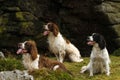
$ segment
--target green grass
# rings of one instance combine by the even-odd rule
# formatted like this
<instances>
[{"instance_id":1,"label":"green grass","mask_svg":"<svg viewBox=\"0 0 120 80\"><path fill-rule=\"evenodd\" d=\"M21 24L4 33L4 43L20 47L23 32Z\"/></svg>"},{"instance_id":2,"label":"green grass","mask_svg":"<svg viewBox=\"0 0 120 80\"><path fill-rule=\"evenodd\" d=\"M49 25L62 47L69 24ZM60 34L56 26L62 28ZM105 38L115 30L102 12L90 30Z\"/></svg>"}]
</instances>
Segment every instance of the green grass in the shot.
<instances>
[{"instance_id":1,"label":"green grass","mask_svg":"<svg viewBox=\"0 0 120 80\"><path fill-rule=\"evenodd\" d=\"M35 80L120 80L120 57L111 55L110 57L111 61L110 68L111 66L111 71L110 69L111 73L110 76L106 76L106 74L96 74L92 77L89 77L89 73L87 72L83 74L80 74L81 67L88 64L89 60L89 57L84 57L84 61L80 63L64 62L64 63L68 70L69 70L75 75L73 76L72 76L69 74L65 72L56 71L52 71L44 68L45 69L37 70L36 70L32 73L30 73L34 76ZM11 70L18 69L22 70L24 69L22 64L21 61L21 60L13 58L6 58L8 59L3 60L5 59L1 59L0 62L0 71L5 70Z\"/></svg>"},{"instance_id":2,"label":"green grass","mask_svg":"<svg viewBox=\"0 0 120 80\"><path fill-rule=\"evenodd\" d=\"M72 70L70 71L74 73L72 74L75 74L74 80L120 80L120 48L113 52L113 55L110 55L111 62L110 67L111 68L110 72L111 72L110 76L106 76L106 74L96 74L92 77L89 77L89 72L83 73L85 74L80 74L81 67L88 64L89 62L89 57L85 57L83 62L79 63L71 63L65 62L66 67L70 70Z\"/></svg>"},{"instance_id":3,"label":"green grass","mask_svg":"<svg viewBox=\"0 0 120 80\"><path fill-rule=\"evenodd\" d=\"M92 77L89 77L89 72L83 73L85 74L80 74L81 67L88 64L89 60L89 58L88 57L84 58L84 61L80 63L71 63L65 62L66 67L72 72L74 73L72 74L75 74L74 80L87 80L85 79L90 80L114 80L112 79L116 80L120 80L120 57L114 56L110 56L111 60L111 62L110 66L111 70L110 69L111 73L110 76L106 76L106 74L96 74Z\"/></svg>"},{"instance_id":4,"label":"green grass","mask_svg":"<svg viewBox=\"0 0 120 80\"><path fill-rule=\"evenodd\" d=\"M4 71L9 70L9 71L17 69L21 70L25 69L24 68L21 62L21 61L14 58L7 58L5 59L0 59L0 71Z\"/></svg>"},{"instance_id":5,"label":"green grass","mask_svg":"<svg viewBox=\"0 0 120 80\"><path fill-rule=\"evenodd\" d=\"M34 77L35 80L73 80L74 78L69 74L65 72L58 71L54 71L43 68L44 69L38 70L37 70L31 73Z\"/></svg>"}]
</instances>

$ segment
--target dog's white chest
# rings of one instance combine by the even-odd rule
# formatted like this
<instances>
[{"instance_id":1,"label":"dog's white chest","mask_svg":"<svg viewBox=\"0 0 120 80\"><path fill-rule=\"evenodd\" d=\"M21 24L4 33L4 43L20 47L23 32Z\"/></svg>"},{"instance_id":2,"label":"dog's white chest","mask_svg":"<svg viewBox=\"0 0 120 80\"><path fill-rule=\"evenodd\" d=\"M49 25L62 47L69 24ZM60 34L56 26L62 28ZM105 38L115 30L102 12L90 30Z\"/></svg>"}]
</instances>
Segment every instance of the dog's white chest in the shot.
<instances>
[{"instance_id":1,"label":"dog's white chest","mask_svg":"<svg viewBox=\"0 0 120 80\"><path fill-rule=\"evenodd\" d=\"M60 35L59 33L57 37L51 36L48 37L49 48L51 52L52 51L54 53L59 53L59 50L64 49L65 49L65 42L62 36L61 37L61 33Z\"/></svg>"},{"instance_id":2,"label":"dog's white chest","mask_svg":"<svg viewBox=\"0 0 120 80\"><path fill-rule=\"evenodd\" d=\"M23 55L23 64L26 69L31 70L35 69L39 69L38 65L39 65L38 61L39 63L39 54L38 57L34 60L32 60L31 55L28 53L24 54Z\"/></svg>"},{"instance_id":3,"label":"dog's white chest","mask_svg":"<svg viewBox=\"0 0 120 80\"><path fill-rule=\"evenodd\" d=\"M103 53L102 50L101 50L98 48L93 48L92 52L92 56L90 57L95 58L102 58L103 57Z\"/></svg>"}]
</instances>

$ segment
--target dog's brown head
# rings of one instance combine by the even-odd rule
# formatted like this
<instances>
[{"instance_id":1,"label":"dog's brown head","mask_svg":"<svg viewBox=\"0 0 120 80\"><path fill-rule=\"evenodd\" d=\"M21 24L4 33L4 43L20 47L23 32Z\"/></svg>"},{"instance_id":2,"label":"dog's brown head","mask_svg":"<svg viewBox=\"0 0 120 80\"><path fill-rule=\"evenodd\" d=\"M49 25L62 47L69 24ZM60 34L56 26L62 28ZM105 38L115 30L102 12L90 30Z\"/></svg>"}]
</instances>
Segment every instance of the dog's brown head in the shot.
<instances>
[{"instance_id":1,"label":"dog's brown head","mask_svg":"<svg viewBox=\"0 0 120 80\"><path fill-rule=\"evenodd\" d=\"M50 32L52 32L54 36L57 36L59 31L59 29L57 25L54 23L50 22L45 25L44 26L44 33L42 34L46 35L44 36L49 35Z\"/></svg>"},{"instance_id":2,"label":"dog's brown head","mask_svg":"<svg viewBox=\"0 0 120 80\"><path fill-rule=\"evenodd\" d=\"M37 55L38 53L35 41L29 40L22 43L19 43L18 46L19 49L17 50L17 54L24 54L29 53L31 56L33 60L37 58Z\"/></svg>"}]
</instances>

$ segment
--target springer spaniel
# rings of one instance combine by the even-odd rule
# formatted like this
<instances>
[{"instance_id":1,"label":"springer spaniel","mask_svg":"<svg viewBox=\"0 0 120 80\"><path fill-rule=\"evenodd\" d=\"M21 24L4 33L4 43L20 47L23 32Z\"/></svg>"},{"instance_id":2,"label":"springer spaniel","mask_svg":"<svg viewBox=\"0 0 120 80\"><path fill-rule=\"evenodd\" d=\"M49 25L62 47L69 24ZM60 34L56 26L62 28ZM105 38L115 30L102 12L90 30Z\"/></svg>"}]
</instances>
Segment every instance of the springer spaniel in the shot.
<instances>
[{"instance_id":1,"label":"springer spaniel","mask_svg":"<svg viewBox=\"0 0 120 80\"><path fill-rule=\"evenodd\" d=\"M86 44L90 45L94 46L93 47L91 52L90 61L87 66L83 66L81 69L81 73L85 73L83 72L88 71L90 72L90 76L93 76L93 73L101 73L106 72L106 75L109 76L110 74L110 70L109 63L110 65L110 60L108 52L106 48L106 43L103 36L97 33L93 33L91 37L90 35L87 40L89 42Z\"/></svg>"},{"instance_id":2,"label":"springer spaniel","mask_svg":"<svg viewBox=\"0 0 120 80\"><path fill-rule=\"evenodd\" d=\"M29 40L30 41L26 41L22 43L19 43L18 46L19 50L18 48L17 54L22 54L23 56L23 63L24 67L30 71L31 72L35 70L36 69L40 69L44 67L50 69L51 70L55 70L53 71L58 70L60 70L65 71L71 74L66 68L64 65L65 64L59 63L61 62L51 60L45 57L39 55L37 49L35 41Z\"/></svg>"},{"instance_id":3,"label":"springer spaniel","mask_svg":"<svg viewBox=\"0 0 120 80\"><path fill-rule=\"evenodd\" d=\"M59 30L58 26L54 23L50 22L45 25L44 26L44 31L43 35L48 36L48 40L49 46L50 51L54 53L57 58L58 61L63 62L64 59L66 54L67 54L71 61L74 62L80 62L84 60L80 58L82 57L81 56L79 50L68 40L64 38L63 37Z\"/></svg>"}]
</instances>

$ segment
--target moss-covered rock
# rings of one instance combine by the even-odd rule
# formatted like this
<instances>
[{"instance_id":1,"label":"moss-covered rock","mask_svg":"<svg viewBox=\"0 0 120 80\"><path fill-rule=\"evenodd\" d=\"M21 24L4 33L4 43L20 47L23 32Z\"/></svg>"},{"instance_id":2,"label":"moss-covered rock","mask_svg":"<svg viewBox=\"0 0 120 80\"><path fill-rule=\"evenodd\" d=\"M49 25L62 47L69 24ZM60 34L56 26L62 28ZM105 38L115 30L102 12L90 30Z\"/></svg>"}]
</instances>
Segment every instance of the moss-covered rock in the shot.
<instances>
[{"instance_id":1,"label":"moss-covered rock","mask_svg":"<svg viewBox=\"0 0 120 80\"><path fill-rule=\"evenodd\" d=\"M28 12L16 12L16 20L19 21L32 21L36 19L35 16Z\"/></svg>"},{"instance_id":2,"label":"moss-covered rock","mask_svg":"<svg viewBox=\"0 0 120 80\"><path fill-rule=\"evenodd\" d=\"M90 34L94 32L101 33L106 39L108 49L110 52L114 50L120 46L117 44L119 41L119 30L118 26L120 23L120 4L119 0L70 0L10 0L2 0L0 4L0 39L1 43L0 48L1 50L4 46L6 48L12 46L15 44L14 46L19 42L29 39L32 39L36 41L38 45L39 51L46 51L47 46L46 44L46 40L43 36L42 34L43 32L42 28L45 22L52 21L59 25L60 30L63 35L64 36L68 39L80 50L82 55L89 55L91 49L86 45L86 37L90 35ZM113 26L112 27L112 28L109 27ZM109 40L112 39L111 41Z\"/></svg>"},{"instance_id":3,"label":"moss-covered rock","mask_svg":"<svg viewBox=\"0 0 120 80\"><path fill-rule=\"evenodd\" d=\"M19 7L2 7L1 9L6 12L16 12L21 11Z\"/></svg>"},{"instance_id":4,"label":"moss-covered rock","mask_svg":"<svg viewBox=\"0 0 120 80\"><path fill-rule=\"evenodd\" d=\"M119 25L115 25L111 27L115 30L115 31L118 37L120 37L120 24Z\"/></svg>"},{"instance_id":5,"label":"moss-covered rock","mask_svg":"<svg viewBox=\"0 0 120 80\"><path fill-rule=\"evenodd\" d=\"M9 20L9 15L11 14L7 13L0 16L0 25L2 25L2 26L7 24Z\"/></svg>"},{"instance_id":6,"label":"moss-covered rock","mask_svg":"<svg viewBox=\"0 0 120 80\"><path fill-rule=\"evenodd\" d=\"M0 26L0 34L4 32L6 29L4 26Z\"/></svg>"},{"instance_id":7,"label":"moss-covered rock","mask_svg":"<svg viewBox=\"0 0 120 80\"><path fill-rule=\"evenodd\" d=\"M119 7L120 3L116 3L116 4L109 2L105 2L107 3L103 3L100 5L95 6L95 8L96 10L94 11L98 12L111 13L118 13L120 10L119 8L120 6ZM115 5L116 5L116 6L115 7Z\"/></svg>"},{"instance_id":8,"label":"moss-covered rock","mask_svg":"<svg viewBox=\"0 0 120 80\"><path fill-rule=\"evenodd\" d=\"M21 22L20 25L20 34L30 35L34 35L35 31L34 23L32 22Z\"/></svg>"},{"instance_id":9,"label":"moss-covered rock","mask_svg":"<svg viewBox=\"0 0 120 80\"><path fill-rule=\"evenodd\" d=\"M109 22L110 20L110 24L120 24L120 13L108 13L106 14L108 17Z\"/></svg>"}]
</instances>

